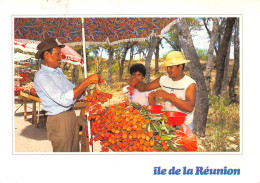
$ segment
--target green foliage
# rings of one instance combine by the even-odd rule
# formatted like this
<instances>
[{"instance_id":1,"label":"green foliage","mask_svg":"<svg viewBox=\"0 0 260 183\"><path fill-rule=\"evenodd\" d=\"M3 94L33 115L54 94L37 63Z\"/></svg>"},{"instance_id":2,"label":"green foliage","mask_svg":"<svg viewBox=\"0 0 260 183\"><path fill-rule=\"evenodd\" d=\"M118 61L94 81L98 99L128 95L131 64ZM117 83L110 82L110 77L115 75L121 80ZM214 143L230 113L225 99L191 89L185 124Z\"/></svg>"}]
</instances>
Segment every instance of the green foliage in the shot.
<instances>
[{"instance_id":1,"label":"green foliage","mask_svg":"<svg viewBox=\"0 0 260 183\"><path fill-rule=\"evenodd\" d=\"M64 75L68 76L69 75L70 75L68 70L63 70Z\"/></svg>"},{"instance_id":2,"label":"green foliage","mask_svg":"<svg viewBox=\"0 0 260 183\"><path fill-rule=\"evenodd\" d=\"M116 63L113 63L112 66L112 74L119 74L119 65L116 61Z\"/></svg>"},{"instance_id":3,"label":"green foliage","mask_svg":"<svg viewBox=\"0 0 260 183\"><path fill-rule=\"evenodd\" d=\"M171 30L166 33L166 36L172 44L178 44L178 39L177 30L176 26L173 26Z\"/></svg>"},{"instance_id":4,"label":"green foliage","mask_svg":"<svg viewBox=\"0 0 260 183\"><path fill-rule=\"evenodd\" d=\"M72 78L71 79L74 85L75 84L77 86L79 84L85 79L84 70L82 73L82 69L81 66L73 66L74 69L72 69L71 76Z\"/></svg>"},{"instance_id":5,"label":"green foliage","mask_svg":"<svg viewBox=\"0 0 260 183\"><path fill-rule=\"evenodd\" d=\"M95 58L93 56L89 56L88 54L88 72L94 72L95 70Z\"/></svg>"},{"instance_id":6,"label":"green foliage","mask_svg":"<svg viewBox=\"0 0 260 183\"><path fill-rule=\"evenodd\" d=\"M144 42L138 42L135 46L136 53L141 54L141 53L146 55L149 49L149 45L147 41L142 41Z\"/></svg>"},{"instance_id":7,"label":"green foliage","mask_svg":"<svg viewBox=\"0 0 260 183\"><path fill-rule=\"evenodd\" d=\"M76 52L82 56L83 56L83 46L81 45L75 45L77 46L72 46L70 47L76 51Z\"/></svg>"},{"instance_id":8,"label":"green foliage","mask_svg":"<svg viewBox=\"0 0 260 183\"><path fill-rule=\"evenodd\" d=\"M152 75L156 78L157 78L164 75L164 73L155 73Z\"/></svg>"},{"instance_id":9,"label":"green foliage","mask_svg":"<svg viewBox=\"0 0 260 183\"><path fill-rule=\"evenodd\" d=\"M203 26L201 18L186 18L188 25L190 31L198 31L202 29L201 27Z\"/></svg>"},{"instance_id":10,"label":"green foliage","mask_svg":"<svg viewBox=\"0 0 260 183\"><path fill-rule=\"evenodd\" d=\"M85 78L84 72L82 72L84 73L80 72L78 80L78 84L82 82Z\"/></svg>"},{"instance_id":11,"label":"green foliage","mask_svg":"<svg viewBox=\"0 0 260 183\"><path fill-rule=\"evenodd\" d=\"M208 115L210 117L214 117L215 120L213 120L217 123L223 124L226 123L227 119L225 118L227 117L229 112L230 112L228 108L227 107L229 103L229 101L224 98L217 96L210 96L209 99L210 104L211 108L211 109Z\"/></svg>"},{"instance_id":12,"label":"green foliage","mask_svg":"<svg viewBox=\"0 0 260 183\"><path fill-rule=\"evenodd\" d=\"M210 106L208 116L208 120L206 128L206 136L204 140L200 140L200 145L205 148L199 150L201 151L214 152L225 152L230 151L235 152L240 150L240 123L239 104L233 104L229 105L229 101L223 97L213 96L209 97Z\"/></svg>"},{"instance_id":13,"label":"green foliage","mask_svg":"<svg viewBox=\"0 0 260 183\"><path fill-rule=\"evenodd\" d=\"M207 49L198 49L197 47L196 51L198 56L200 60L207 60L208 58L208 53Z\"/></svg>"},{"instance_id":14,"label":"green foliage","mask_svg":"<svg viewBox=\"0 0 260 183\"><path fill-rule=\"evenodd\" d=\"M202 25L203 25L201 21L201 19L197 18L186 18L188 25L189 29L192 33L192 31L197 31L201 30ZM166 33L166 36L169 40L173 44L177 45L178 43L178 37L176 25L174 25L171 29L171 30Z\"/></svg>"},{"instance_id":15,"label":"green foliage","mask_svg":"<svg viewBox=\"0 0 260 183\"><path fill-rule=\"evenodd\" d=\"M102 86L101 84L101 91L107 93L114 93L113 88L110 87L112 86L107 86L103 84Z\"/></svg>"}]
</instances>

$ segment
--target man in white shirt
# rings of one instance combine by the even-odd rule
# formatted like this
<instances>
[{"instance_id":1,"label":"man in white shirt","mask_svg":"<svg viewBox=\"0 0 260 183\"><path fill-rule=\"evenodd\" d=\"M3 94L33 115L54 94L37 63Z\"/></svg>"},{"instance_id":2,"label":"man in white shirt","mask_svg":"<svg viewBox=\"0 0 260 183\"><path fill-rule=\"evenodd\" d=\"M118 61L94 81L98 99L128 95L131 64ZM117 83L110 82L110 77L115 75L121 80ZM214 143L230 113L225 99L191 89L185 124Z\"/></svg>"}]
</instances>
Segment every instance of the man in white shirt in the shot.
<instances>
[{"instance_id":1,"label":"man in white shirt","mask_svg":"<svg viewBox=\"0 0 260 183\"><path fill-rule=\"evenodd\" d=\"M95 84L99 82L100 76L96 74L90 76L84 80L77 87L67 79L63 73L61 68L59 68L60 64L61 56L61 50L65 45L60 45L53 39L46 39L41 42L37 47L38 51L34 56L38 59L43 59L43 63L40 70L36 74L34 80L34 86L37 93L43 105L43 109L47 112L48 116L46 125L47 129L47 138L51 141L54 152L79 152L79 132L77 120L75 112L73 109L76 99L82 95L86 88L90 84Z\"/></svg>"},{"instance_id":2,"label":"man in white shirt","mask_svg":"<svg viewBox=\"0 0 260 183\"><path fill-rule=\"evenodd\" d=\"M196 83L193 79L183 73L185 63L189 63L189 59L187 61L180 51L173 51L168 54L166 59L163 65L167 67L168 76L162 76L149 83L144 83L133 78L132 77L131 81L136 83L135 87L141 91L149 91L160 87L162 88L149 94L154 98L159 97L164 99L164 111L177 111L182 112L187 114L185 122L192 132L193 128L193 115L196 97ZM153 101L151 104L155 104Z\"/></svg>"}]
</instances>

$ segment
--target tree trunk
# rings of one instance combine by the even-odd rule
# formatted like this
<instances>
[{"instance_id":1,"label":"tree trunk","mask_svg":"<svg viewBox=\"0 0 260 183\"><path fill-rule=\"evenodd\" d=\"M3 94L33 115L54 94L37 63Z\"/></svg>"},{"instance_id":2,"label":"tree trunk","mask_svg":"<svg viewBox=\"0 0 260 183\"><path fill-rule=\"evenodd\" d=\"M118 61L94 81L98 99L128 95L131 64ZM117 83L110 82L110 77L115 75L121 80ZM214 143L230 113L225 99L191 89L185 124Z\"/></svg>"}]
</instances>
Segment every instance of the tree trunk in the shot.
<instances>
[{"instance_id":1,"label":"tree trunk","mask_svg":"<svg viewBox=\"0 0 260 183\"><path fill-rule=\"evenodd\" d=\"M112 63L114 52L114 50L111 45L108 50L109 54L108 65L108 85L111 86L112 78Z\"/></svg>"},{"instance_id":2,"label":"tree trunk","mask_svg":"<svg viewBox=\"0 0 260 183\"><path fill-rule=\"evenodd\" d=\"M204 75L203 77L203 72L202 68L200 64L200 61L196 52L186 20L182 18L178 24L177 23L178 37L184 52L185 58L191 61L191 62L187 65L190 72L191 77L196 81L197 88L195 109L193 122L194 130L192 131L199 136L205 136L205 132L209 105L208 95Z\"/></svg>"},{"instance_id":3,"label":"tree trunk","mask_svg":"<svg viewBox=\"0 0 260 183\"><path fill-rule=\"evenodd\" d=\"M211 32L208 27L208 19L204 18L203 19L203 23L210 38L212 37ZM213 27L212 32L214 28L214 21L218 18L212 18L213 22Z\"/></svg>"},{"instance_id":4,"label":"tree trunk","mask_svg":"<svg viewBox=\"0 0 260 183\"><path fill-rule=\"evenodd\" d=\"M155 49L155 73L158 74L159 72L159 47L162 39L159 37L157 37L157 41Z\"/></svg>"},{"instance_id":5,"label":"tree trunk","mask_svg":"<svg viewBox=\"0 0 260 183\"><path fill-rule=\"evenodd\" d=\"M84 74L84 66L82 65L81 69L81 73ZM84 63L83 62L83 64L84 64Z\"/></svg>"},{"instance_id":6,"label":"tree trunk","mask_svg":"<svg viewBox=\"0 0 260 183\"><path fill-rule=\"evenodd\" d=\"M226 96L227 92L228 80L229 69L230 53L231 40L230 38L229 45L227 52L227 55L225 59L224 73L223 78L221 89L221 94L222 96Z\"/></svg>"},{"instance_id":7,"label":"tree trunk","mask_svg":"<svg viewBox=\"0 0 260 183\"><path fill-rule=\"evenodd\" d=\"M100 69L101 65L101 63L100 65L101 61L103 52L103 48L101 46L100 56L98 58L98 63L97 72L99 72L101 68Z\"/></svg>"},{"instance_id":8,"label":"tree trunk","mask_svg":"<svg viewBox=\"0 0 260 183\"><path fill-rule=\"evenodd\" d=\"M134 47L131 47L130 52L130 61L134 60L133 59L134 53L133 55L134 51Z\"/></svg>"},{"instance_id":9,"label":"tree trunk","mask_svg":"<svg viewBox=\"0 0 260 183\"><path fill-rule=\"evenodd\" d=\"M123 56L119 62L119 81L122 81L123 72L124 68L125 57Z\"/></svg>"},{"instance_id":10,"label":"tree trunk","mask_svg":"<svg viewBox=\"0 0 260 183\"><path fill-rule=\"evenodd\" d=\"M119 61L119 81L122 81L123 72L124 68L124 64L126 56L127 53L129 49L133 47L137 42L127 42L125 48L124 46L123 51L121 61Z\"/></svg>"},{"instance_id":11,"label":"tree trunk","mask_svg":"<svg viewBox=\"0 0 260 183\"><path fill-rule=\"evenodd\" d=\"M151 38L151 42L149 50L145 60L146 73L145 80L146 83L150 82L151 68L151 61L153 53L153 51L155 48L157 40L157 38L158 37L154 36Z\"/></svg>"},{"instance_id":12,"label":"tree trunk","mask_svg":"<svg viewBox=\"0 0 260 183\"><path fill-rule=\"evenodd\" d=\"M142 60L146 60L147 58L146 53L143 51L141 51L142 55Z\"/></svg>"},{"instance_id":13,"label":"tree trunk","mask_svg":"<svg viewBox=\"0 0 260 183\"><path fill-rule=\"evenodd\" d=\"M213 27L211 33L209 33L210 37L210 42L208 52L208 59L206 67L205 75L205 79L207 90L209 95L211 95L210 80L211 82L211 72L213 64L213 55L216 39L218 28L218 23L217 18L212 18L213 20Z\"/></svg>"},{"instance_id":14,"label":"tree trunk","mask_svg":"<svg viewBox=\"0 0 260 183\"><path fill-rule=\"evenodd\" d=\"M90 69L89 68L89 54L86 50L86 63L83 64L86 64L87 72L88 73Z\"/></svg>"},{"instance_id":15,"label":"tree trunk","mask_svg":"<svg viewBox=\"0 0 260 183\"><path fill-rule=\"evenodd\" d=\"M133 54L134 50L134 46L132 46L130 50L130 57L128 65L128 73L130 71L130 67L133 59L134 53Z\"/></svg>"},{"instance_id":16,"label":"tree trunk","mask_svg":"<svg viewBox=\"0 0 260 183\"><path fill-rule=\"evenodd\" d=\"M217 35L216 42L214 49L215 49L215 53L217 53L219 49L222 39L223 41L223 36L226 25L227 19L229 18L223 18L221 19L220 17L220 21Z\"/></svg>"},{"instance_id":17,"label":"tree trunk","mask_svg":"<svg viewBox=\"0 0 260 183\"><path fill-rule=\"evenodd\" d=\"M142 60L142 52L139 52L139 59Z\"/></svg>"},{"instance_id":18,"label":"tree trunk","mask_svg":"<svg viewBox=\"0 0 260 183\"><path fill-rule=\"evenodd\" d=\"M229 85L229 93L230 103L237 103L238 101L237 96L235 92L235 86L237 79L237 75L239 68L239 56L240 52L239 47L240 47L239 42L239 19L236 19L236 25L234 39L234 64L232 73L231 78Z\"/></svg>"},{"instance_id":19,"label":"tree trunk","mask_svg":"<svg viewBox=\"0 0 260 183\"><path fill-rule=\"evenodd\" d=\"M168 38L164 37L163 37L170 45L173 49L173 50L177 51L181 51L181 47L180 44L174 45L176 44L172 44ZM179 42L178 41L178 43L179 43Z\"/></svg>"},{"instance_id":20,"label":"tree trunk","mask_svg":"<svg viewBox=\"0 0 260 183\"><path fill-rule=\"evenodd\" d=\"M227 51L229 44L228 44L231 38L233 26L235 22L235 18L227 18L227 22L223 38L219 47L218 51L216 55L216 75L215 82L213 90L213 95L219 95L221 91L221 85L223 78L225 62L225 59L227 55Z\"/></svg>"},{"instance_id":21,"label":"tree trunk","mask_svg":"<svg viewBox=\"0 0 260 183\"><path fill-rule=\"evenodd\" d=\"M124 64L127 52L129 48L128 44L124 49L123 52L121 60L119 62L119 81L122 81L123 72L124 68Z\"/></svg>"},{"instance_id":22,"label":"tree trunk","mask_svg":"<svg viewBox=\"0 0 260 183\"><path fill-rule=\"evenodd\" d=\"M98 56L95 52L95 72L97 72L98 64Z\"/></svg>"},{"instance_id":23,"label":"tree trunk","mask_svg":"<svg viewBox=\"0 0 260 183\"><path fill-rule=\"evenodd\" d=\"M74 65L72 71L72 80L73 84L78 85L79 72L77 67L78 66Z\"/></svg>"},{"instance_id":24,"label":"tree trunk","mask_svg":"<svg viewBox=\"0 0 260 183\"><path fill-rule=\"evenodd\" d=\"M128 72L130 72L131 62L132 64L131 60L129 60L128 67Z\"/></svg>"}]
</instances>

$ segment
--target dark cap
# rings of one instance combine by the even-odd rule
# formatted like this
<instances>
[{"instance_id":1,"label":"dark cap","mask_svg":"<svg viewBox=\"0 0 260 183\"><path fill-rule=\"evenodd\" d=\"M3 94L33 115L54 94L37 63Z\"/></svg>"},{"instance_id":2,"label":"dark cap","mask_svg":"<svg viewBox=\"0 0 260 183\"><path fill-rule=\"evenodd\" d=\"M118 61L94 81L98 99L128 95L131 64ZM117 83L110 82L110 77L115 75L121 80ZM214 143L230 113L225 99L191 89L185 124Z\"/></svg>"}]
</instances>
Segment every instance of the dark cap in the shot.
<instances>
[{"instance_id":1,"label":"dark cap","mask_svg":"<svg viewBox=\"0 0 260 183\"><path fill-rule=\"evenodd\" d=\"M39 44L38 43L37 49L39 51L35 54L35 58L38 59L42 58L41 57L41 54L48 50L52 48L60 47L61 48L65 47L65 45L58 45L58 44L55 39L56 38L52 38L44 40Z\"/></svg>"}]
</instances>

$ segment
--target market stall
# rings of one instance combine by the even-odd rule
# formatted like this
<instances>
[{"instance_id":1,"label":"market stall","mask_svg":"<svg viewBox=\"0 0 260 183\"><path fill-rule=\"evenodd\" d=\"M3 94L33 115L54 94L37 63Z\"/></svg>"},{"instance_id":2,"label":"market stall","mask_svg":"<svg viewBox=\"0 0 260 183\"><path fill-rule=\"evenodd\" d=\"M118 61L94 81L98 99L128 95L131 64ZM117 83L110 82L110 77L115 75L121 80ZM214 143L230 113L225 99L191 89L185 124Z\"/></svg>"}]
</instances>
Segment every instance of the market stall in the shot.
<instances>
[{"instance_id":1,"label":"market stall","mask_svg":"<svg viewBox=\"0 0 260 183\"><path fill-rule=\"evenodd\" d=\"M36 103L39 102L39 103L41 102L39 98L28 94L23 92L20 92L20 96L21 96L23 100L24 110L24 121L27 121L27 117L28 115L32 115L32 125L33 123L36 128L38 127L37 125L40 120L41 122L43 118L40 119L40 114L44 114L43 115L42 117L46 117L45 115L45 111L42 110L42 111L37 112L36 107ZM29 102L30 101L34 102L33 103L32 111L27 111L27 102ZM37 120L38 118L39 116L39 121ZM45 118L44 120L46 120Z\"/></svg>"},{"instance_id":2,"label":"market stall","mask_svg":"<svg viewBox=\"0 0 260 183\"><path fill-rule=\"evenodd\" d=\"M101 152L113 151L114 152L158 152L179 151L182 147L187 151L197 151L197 140L195 136L184 123L184 118L179 128L169 119L173 116L168 116L164 111L160 111L156 114L151 110L143 106L139 106L128 102L122 98L122 103L107 106L103 105L107 100L112 98L112 94L103 93L98 85L95 86L88 89L88 95L84 99L84 104L81 109L82 112L87 112L88 118L82 132L82 137L85 142L85 148L81 151L88 150L93 151L92 146L93 142L100 142L101 148ZM46 19L42 18L15 18L15 41L22 41L26 40L31 43L35 43L43 38L41 35L31 34L33 28L38 30L38 25L50 25L47 30L43 30L42 33L51 32L51 37L58 38L64 44L81 44L85 50L86 43L105 43L112 45L124 42L135 41L144 41L149 40L154 41L153 37L158 36L162 38L164 34L179 20L173 17L159 18L90 18L79 17L75 18L50 18ZM33 123L37 126L36 118L38 118L36 110L36 102L40 102L33 97L22 94L25 99L25 104L28 99L33 100L34 104L32 113ZM86 64L84 64L85 77L87 77L87 71ZM86 63L86 52L83 52L84 58L84 63ZM31 25L29 31L27 25ZM111 30L107 32L107 27ZM154 50L151 46L150 51ZM27 115L25 108L25 116ZM71 27L72 24L76 26Z\"/></svg>"},{"instance_id":3,"label":"market stall","mask_svg":"<svg viewBox=\"0 0 260 183\"><path fill-rule=\"evenodd\" d=\"M85 110L89 113L88 118L90 126L85 126L82 136L82 143L86 148L89 140L90 148L91 150L93 144L100 143L101 148L99 152L167 152L190 151L197 151L197 140L196 135L192 133L184 122L187 114L175 111L163 111L161 105L154 105L142 106L129 101L128 99L122 100L122 102L110 105L109 103L103 104L113 97L111 94L101 92L98 84L94 86L89 87L88 95L83 99L87 106ZM84 147L81 151L85 151Z\"/></svg>"},{"instance_id":4,"label":"market stall","mask_svg":"<svg viewBox=\"0 0 260 183\"><path fill-rule=\"evenodd\" d=\"M38 127L38 122L44 121L45 122L47 117L46 113L44 110L40 110L39 107L37 111L36 106L37 102L39 105L40 106L41 101L39 97L34 96L23 92L20 92L20 96L21 96L23 100L24 110L24 121L27 121L27 116L31 115L32 117L32 125L33 123L36 128ZM74 110L80 110L80 115L85 115L85 110L86 106L84 102L78 101L77 101L75 105ZM30 102L28 101L32 101L33 104L32 111L28 111L27 108L27 102Z\"/></svg>"}]
</instances>

